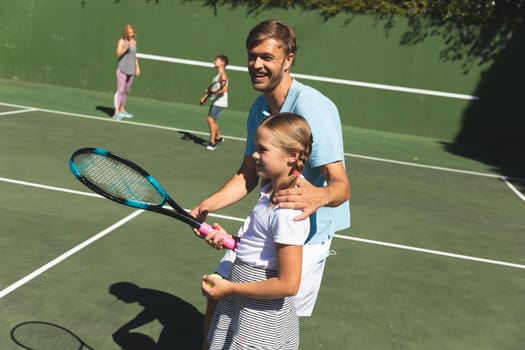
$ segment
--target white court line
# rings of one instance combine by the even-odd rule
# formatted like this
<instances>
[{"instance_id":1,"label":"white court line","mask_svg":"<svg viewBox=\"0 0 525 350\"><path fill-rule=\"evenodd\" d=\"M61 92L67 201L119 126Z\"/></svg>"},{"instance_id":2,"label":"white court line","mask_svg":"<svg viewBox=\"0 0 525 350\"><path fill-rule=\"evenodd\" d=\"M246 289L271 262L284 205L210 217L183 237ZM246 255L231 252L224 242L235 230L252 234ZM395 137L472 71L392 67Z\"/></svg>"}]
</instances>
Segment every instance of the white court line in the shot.
<instances>
[{"instance_id":1,"label":"white court line","mask_svg":"<svg viewBox=\"0 0 525 350\"><path fill-rule=\"evenodd\" d=\"M401 92L427 95L451 98L469 100L479 100L478 96L424 89L406 87L390 85L364 82L360 81L341 79L312 75L295 73L291 73L291 76L307 80L319 81L343 85L347 85L378 89ZM213 68L213 64L208 62L186 59L163 56L141 53L137 53L137 57L145 59L164 62L175 63ZM248 71L246 67L240 66L228 65L225 69L236 71L246 72Z\"/></svg>"},{"instance_id":2,"label":"white court line","mask_svg":"<svg viewBox=\"0 0 525 350\"><path fill-rule=\"evenodd\" d=\"M0 291L0 299L22 286L41 274L58 264L79 251L116 229L137 216L144 212L144 210L137 210L129 215L90 238L74 247L41 267Z\"/></svg>"},{"instance_id":3,"label":"white court line","mask_svg":"<svg viewBox=\"0 0 525 350\"><path fill-rule=\"evenodd\" d=\"M96 116L77 113L67 112L49 109L39 108L35 108L35 110L52 114L77 117L94 120L105 122L131 124L129 125L141 126L156 129L174 131L183 132L200 135L209 135L209 133L205 132L196 131L164 126L131 121L125 120L118 121L114 119ZM26 106L12 104L0 102L0 105L12 107L23 108L31 108ZM231 140L246 141L246 139L237 137L229 136L224 137Z\"/></svg>"},{"instance_id":4,"label":"white court line","mask_svg":"<svg viewBox=\"0 0 525 350\"><path fill-rule=\"evenodd\" d=\"M411 166L450 172L472 175L479 176L495 178L500 178L503 176L496 174L486 173L457 169L438 166L434 166L422 164L394 160L377 157L367 156L349 153L344 154L352 157L378 161L390 163L394 164ZM515 178L507 177L507 179L513 179L517 181L525 181L525 179L521 178Z\"/></svg>"},{"instance_id":5,"label":"white court line","mask_svg":"<svg viewBox=\"0 0 525 350\"><path fill-rule=\"evenodd\" d=\"M93 193L74 190L67 189L58 187L43 185L29 182L0 177L0 181L21 185L56 191L82 195L86 196L97 197L103 198L103 197L97 194Z\"/></svg>"},{"instance_id":6,"label":"white court line","mask_svg":"<svg viewBox=\"0 0 525 350\"><path fill-rule=\"evenodd\" d=\"M44 112L61 115L78 117L102 121L123 123L133 125L165 130L184 132L199 135L208 135L210 133L177 128L144 123L125 120L120 121L116 121L112 119L89 115L55 110L38 108L37 110ZM344 153L345 156L385 162L394 164L411 166L458 173L496 178L500 178L502 176L497 174L477 172L465 170L436 166L400 161L377 157L367 156L351 153ZM231 136L224 136L228 139L246 142L246 138L235 137ZM9 104L0 102L1 105L23 108L31 108L26 106ZM525 179L517 178L508 178L520 181L525 181Z\"/></svg>"},{"instance_id":7,"label":"white court line","mask_svg":"<svg viewBox=\"0 0 525 350\"><path fill-rule=\"evenodd\" d=\"M234 221L243 222L245 221L245 219L231 216L221 215L222 214L209 213L208 216L214 217L222 219Z\"/></svg>"},{"instance_id":8,"label":"white court line","mask_svg":"<svg viewBox=\"0 0 525 350\"><path fill-rule=\"evenodd\" d=\"M344 153L345 156L370 160L385 162L394 164L410 166L443 171L463 174L496 178L501 178L501 175L489 173L476 172L472 171L436 166L394 160L377 157L367 156L350 153ZM208 133L191 130L149 124L129 121L117 121L112 119L95 116L76 113L66 112L48 109L35 108L35 110L54 114L78 117L108 122L114 122L146 127L172 131L185 132L200 135L208 135ZM0 102L1 105L27 109L32 107L18 105ZM525 182L525 179L514 177L504 177L508 180L521 182ZM226 139L236 140L246 142L245 138L234 137L230 136L225 136ZM517 194L514 188L513 192Z\"/></svg>"},{"instance_id":9,"label":"white court line","mask_svg":"<svg viewBox=\"0 0 525 350\"><path fill-rule=\"evenodd\" d=\"M502 181L518 196L521 200L525 202L525 196L519 191L516 188L509 180L511 178L505 177L501 177Z\"/></svg>"},{"instance_id":10,"label":"white court line","mask_svg":"<svg viewBox=\"0 0 525 350\"><path fill-rule=\"evenodd\" d=\"M18 114L30 112L38 110L39 109L33 108L26 108L28 109L17 110L2 112L0 112L0 116L2 116Z\"/></svg>"},{"instance_id":11,"label":"white court line","mask_svg":"<svg viewBox=\"0 0 525 350\"><path fill-rule=\"evenodd\" d=\"M404 245L379 241L344 235L335 234L334 237L347 240L351 240L369 244L383 246L400 249L435 255L445 256L460 259L485 263L521 269L525 269L525 265L507 262L484 258L470 256L440 251ZM28 184L32 186L52 190L86 195L82 192L74 191L50 186L46 186L37 184L17 181L0 177L0 181L4 181L23 185ZM102 232L104 232L112 228L113 229L130 220L139 214L143 212L143 210L139 210L128 216L129 220L124 219ZM245 220L244 219L235 217L210 213L210 216L216 217L224 219L242 222ZM0 293L0 299L2 296L3 290ZM100 232L97 236L102 234ZM89 245L82 243L86 246Z\"/></svg>"},{"instance_id":12,"label":"white court line","mask_svg":"<svg viewBox=\"0 0 525 350\"><path fill-rule=\"evenodd\" d=\"M451 253L440 251L435 250L427 249L404 245L372 240L349 236L337 234L333 236L343 239L356 241L364 243L389 247L394 248L419 252L428 254L444 256L461 259L503 266L522 269L525 269L525 265L495 260L464 255Z\"/></svg>"}]
</instances>

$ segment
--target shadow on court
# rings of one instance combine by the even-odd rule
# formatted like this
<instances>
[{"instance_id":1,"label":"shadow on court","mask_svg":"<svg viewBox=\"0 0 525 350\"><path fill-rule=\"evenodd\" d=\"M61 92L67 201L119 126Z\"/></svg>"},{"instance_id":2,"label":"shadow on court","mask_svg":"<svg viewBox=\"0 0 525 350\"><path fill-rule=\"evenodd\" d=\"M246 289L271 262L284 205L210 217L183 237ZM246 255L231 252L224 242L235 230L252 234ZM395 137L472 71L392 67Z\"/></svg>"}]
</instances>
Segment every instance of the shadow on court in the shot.
<instances>
[{"instance_id":1,"label":"shadow on court","mask_svg":"<svg viewBox=\"0 0 525 350\"><path fill-rule=\"evenodd\" d=\"M156 350L173 349L200 350L202 346L203 334L202 330L203 324L203 314L189 303L174 295L158 290L143 288L129 282L117 282L110 286L109 293L125 303L138 303L144 309L113 333L113 339L122 349L129 350ZM156 342L147 335L137 332L130 331L152 322L157 320L163 327Z\"/></svg>"},{"instance_id":2,"label":"shadow on court","mask_svg":"<svg viewBox=\"0 0 525 350\"><path fill-rule=\"evenodd\" d=\"M114 115L114 111L115 111L114 107L98 106L96 106L96 110L100 111L111 117Z\"/></svg>"},{"instance_id":3,"label":"shadow on court","mask_svg":"<svg viewBox=\"0 0 525 350\"><path fill-rule=\"evenodd\" d=\"M516 153L499 150L493 147L477 145L465 145L456 143L440 142L443 148L450 153L479 161L490 166L493 171L511 179L516 187L523 193L525 193L525 159Z\"/></svg>"},{"instance_id":4,"label":"shadow on court","mask_svg":"<svg viewBox=\"0 0 525 350\"><path fill-rule=\"evenodd\" d=\"M13 342L21 347L25 349L61 349L67 347L70 349L78 349L95 350L88 345L78 336L70 330L60 325L44 321L27 321L18 324L11 330L10 335Z\"/></svg>"},{"instance_id":5,"label":"shadow on court","mask_svg":"<svg viewBox=\"0 0 525 350\"><path fill-rule=\"evenodd\" d=\"M182 138L183 140L187 140L192 141L195 143L203 146L208 144L208 141L195 135L188 132L180 131L178 132L183 135Z\"/></svg>"},{"instance_id":6,"label":"shadow on court","mask_svg":"<svg viewBox=\"0 0 525 350\"><path fill-rule=\"evenodd\" d=\"M525 57L525 48L522 43L525 35L525 26L521 24L515 28L512 38L506 41L505 47L499 52L492 66L482 76L474 94L479 96L479 100L472 101L464 113L461 127L457 134L453 143L444 145L444 149L452 153L480 161L493 167L493 170L505 176L519 178L525 178L525 161L522 156L525 148L525 140L523 133L525 122L523 115L525 108L525 101L523 97L523 61ZM525 184L521 184L523 189Z\"/></svg>"}]
</instances>

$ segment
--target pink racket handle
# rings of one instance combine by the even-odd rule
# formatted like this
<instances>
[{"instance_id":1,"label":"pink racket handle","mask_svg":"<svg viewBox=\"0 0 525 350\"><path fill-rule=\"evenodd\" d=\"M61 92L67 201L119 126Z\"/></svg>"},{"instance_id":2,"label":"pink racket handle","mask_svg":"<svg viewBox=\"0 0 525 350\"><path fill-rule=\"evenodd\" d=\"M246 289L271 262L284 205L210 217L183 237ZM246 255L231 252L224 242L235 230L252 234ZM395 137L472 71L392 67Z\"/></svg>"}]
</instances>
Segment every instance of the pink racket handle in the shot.
<instances>
[{"instance_id":1,"label":"pink racket handle","mask_svg":"<svg viewBox=\"0 0 525 350\"><path fill-rule=\"evenodd\" d=\"M224 237L223 244L224 247L231 250L235 250L237 245L237 241L231 236L219 230L219 234ZM204 236L208 235L211 232L215 230L212 226L206 223L202 223L200 227L198 229L200 233Z\"/></svg>"}]
</instances>

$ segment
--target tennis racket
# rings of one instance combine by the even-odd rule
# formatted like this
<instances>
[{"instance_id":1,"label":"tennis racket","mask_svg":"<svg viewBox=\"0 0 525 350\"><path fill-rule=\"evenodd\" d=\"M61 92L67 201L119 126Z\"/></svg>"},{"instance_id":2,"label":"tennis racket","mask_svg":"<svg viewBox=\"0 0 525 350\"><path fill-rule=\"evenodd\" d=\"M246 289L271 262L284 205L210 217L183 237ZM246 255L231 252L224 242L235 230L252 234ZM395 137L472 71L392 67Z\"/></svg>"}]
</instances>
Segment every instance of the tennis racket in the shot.
<instances>
[{"instance_id":1,"label":"tennis racket","mask_svg":"<svg viewBox=\"0 0 525 350\"><path fill-rule=\"evenodd\" d=\"M69 330L61 326L51 323L39 321L28 321L16 325L11 331L11 338L16 344L25 349L34 350L79 350L83 349L90 350L94 350L75 334Z\"/></svg>"},{"instance_id":2,"label":"tennis racket","mask_svg":"<svg viewBox=\"0 0 525 350\"><path fill-rule=\"evenodd\" d=\"M210 95L215 93L221 89L221 83L218 81L217 81L210 84L207 89L207 93L210 94Z\"/></svg>"},{"instance_id":3,"label":"tennis racket","mask_svg":"<svg viewBox=\"0 0 525 350\"><path fill-rule=\"evenodd\" d=\"M183 222L198 230L204 236L214 230L209 224L200 221L191 215L173 200L155 179L141 167L129 160L107 150L99 148L83 148L74 152L70 158L69 165L74 176L86 186L95 192L113 201L132 207L151 211L170 216ZM232 250L236 248L237 242L233 237L226 235L222 246ZM171 209L165 207L167 202Z\"/></svg>"},{"instance_id":4,"label":"tennis racket","mask_svg":"<svg viewBox=\"0 0 525 350\"><path fill-rule=\"evenodd\" d=\"M207 86L206 93L200 102L201 105L205 103L210 96L214 94L221 89L221 82L219 81L214 81L216 82L212 82L208 87Z\"/></svg>"}]
</instances>

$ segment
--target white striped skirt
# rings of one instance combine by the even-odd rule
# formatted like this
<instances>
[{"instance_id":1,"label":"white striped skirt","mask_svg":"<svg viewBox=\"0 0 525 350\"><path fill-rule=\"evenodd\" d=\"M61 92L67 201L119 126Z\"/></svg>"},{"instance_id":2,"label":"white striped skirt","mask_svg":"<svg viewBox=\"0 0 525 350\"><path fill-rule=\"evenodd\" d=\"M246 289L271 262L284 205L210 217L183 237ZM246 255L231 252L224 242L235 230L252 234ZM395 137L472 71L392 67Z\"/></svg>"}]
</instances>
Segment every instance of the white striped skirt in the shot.
<instances>
[{"instance_id":1,"label":"white striped skirt","mask_svg":"<svg viewBox=\"0 0 525 350\"><path fill-rule=\"evenodd\" d=\"M257 299L239 296L230 296L219 301L208 334L208 340L210 344L210 350L239 350L249 349L272 350L294 350L299 348L299 323L297 314L295 309L293 297L288 297L273 299ZM237 259L233 266L230 281L235 282L253 282L267 279L277 276L277 271L258 268L246 264Z\"/></svg>"}]
</instances>

